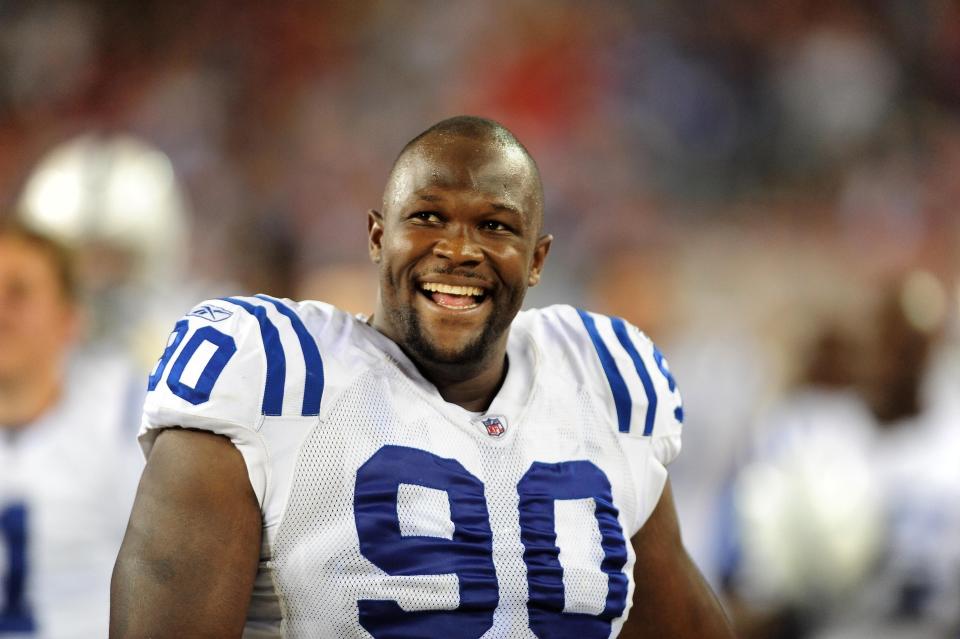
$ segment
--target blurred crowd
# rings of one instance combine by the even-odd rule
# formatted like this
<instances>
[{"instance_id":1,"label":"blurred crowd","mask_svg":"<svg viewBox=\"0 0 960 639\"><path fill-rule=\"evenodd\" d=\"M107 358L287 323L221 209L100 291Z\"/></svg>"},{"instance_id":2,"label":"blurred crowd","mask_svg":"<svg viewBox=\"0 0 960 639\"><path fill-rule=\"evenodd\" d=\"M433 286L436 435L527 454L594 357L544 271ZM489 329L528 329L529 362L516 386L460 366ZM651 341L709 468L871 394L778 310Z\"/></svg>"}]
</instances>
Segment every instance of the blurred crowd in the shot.
<instances>
[{"instance_id":1,"label":"blurred crowd","mask_svg":"<svg viewBox=\"0 0 960 639\"><path fill-rule=\"evenodd\" d=\"M240 280L250 288L289 293L323 283L316 271L362 259L362 212L374 205L393 156L412 133L451 113L478 113L504 121L530 147L545 176L551 227L558 237L558 287L579 297L587 284L582 277L613 244L635 251L672 229L684 235L704 224L791 225L847 238L845 250L877 254L877 242L896 243L904 251L945 251L938 229L957 226L950 206L960 197L955 177L960 157L960 8L954 0L816 0L759 4L745 0L613 2L592 3L497 0L490 2L194 2L42 2L0 2L0 201L12 205L32 166L57 143L82 132L119 130L141 136L169 155L191 198L198 232L191 234L193 271Z\"/></svg>"},{"instance_id":2,"label":"blurred crowd","mask_svg":"<svg viewBox=\"0 0 960 639\"><path fill-rule=\"evenodd\" d=\"M671 470L686 544L748 639L804 637L957 637L960 630L960 19L958 0L797 0L786 4L730 0L406 2L138 2L0 1L0 210L38 224L78 250L81 294L92 318L78 358L146 372L174 319L203 297L243 292L321 299L361 313L371 311L376 283L366 257L365 210L377 207L388 168L405 140L444 116L465 112L498 119L519 135L541 166L547 198L547 228L556 238L543 283L531 292L528 304L569 303L624 317L642 327L665 351L686 398L685 450ZM118 222L147 185L108 194L107 183L127 168L156 186L127 234ZM66 174L77 175L75 226L62 225Z\"/></svg>"}]
</instances>

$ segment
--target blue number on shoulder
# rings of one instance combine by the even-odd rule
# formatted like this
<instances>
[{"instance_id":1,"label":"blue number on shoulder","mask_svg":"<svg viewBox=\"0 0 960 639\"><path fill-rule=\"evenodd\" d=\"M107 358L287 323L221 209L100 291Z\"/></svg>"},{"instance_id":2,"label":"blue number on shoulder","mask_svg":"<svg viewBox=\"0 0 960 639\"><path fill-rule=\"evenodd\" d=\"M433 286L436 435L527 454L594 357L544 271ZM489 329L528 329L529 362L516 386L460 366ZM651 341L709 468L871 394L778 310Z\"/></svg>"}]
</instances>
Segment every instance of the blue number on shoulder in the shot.
<instances>
[{"instance_id":1,"label":"blue number on shoulder","mask_svg":"<svg viewBox=\"0 0 960 639\"><path fill-rule=\"evenodd\" d=\"M237 349L233 337L210 326L201 326L190 338L171 368L166 384L174 394L195 405L208 401L213 387L222 371ZM216 349L200 374L195 386L191 387L181 381L181 377L187 365L200 346L207 342L213 344Z\"/></svg>"},{"instance_id":2,"label":"blue number on shoulder","mask_svg":"<svg viewBox=\"0 0 960 639\"><path fill-rule=\"evenodd\" d=\"M0 633L29 633L35 631L35 623L29 606L26 601L25 592L27 565L27 512L24 504L20 503L11 505L0 511L0 535L7 548L7 572L0 583L4 589L0 593L4 597L0 601Z\"/></svg>"},{"instance_id":3,"label":"blue number on shoulder","mask_svg":"<svg viewBox=\"0 0 960 639\"><path fill-rule=\"evenodd\" d=\"M148 379L148 391L154 391L156 388L171 358L182 341L188 330L188 324L187 320L179 320L176 324L168 339L168 343L159 360L153 372Z\"/></svg>"},{"instance_id":4,"label":"blue number on shoulder","mask_svg":"<svg viewBox=\"0 0 960 639\"><path fill-rule=\"evenodd\" d=\"M393 576L426 575L455 573L459 580L460 604L457 610L405 611L393 600L358 600L360 624L376 639L439 637L446 639L462 639L479 637L492 627L494 611L499 601L499 591L492 556L492 535L482 482L470 473L458 462L419 449L397 446L384 446L357 471L354 500L355 518L361 553L376 566ZM401 533L397 509L399 486L401 482L446 491L449 499L451 520L454 526L452 539L418 536L405 536Z\"/></svg>"},{"instance_id":5,"label":"blue number on shoulder","mask_svg":"<svg viewBox=\"0 0 960 639\"><path fill-rule=\"evenodd\" d=\"M525 549L523 558L528 570L530 628L541 639L591 639L610 636L612 620L622 615L626 605L628 580L622 569L627 561L626 543L617 517L619 513L613 503L609 481L603 471L589 461L571 461L559 463L534 462L518 484L521 539ZM578 613L564 613L565 599L563 576L556 539L554 500L593 498L604 556L600 568L608 577L608 589L604 610L597 616Z\"/></svg>"}]
</instances>

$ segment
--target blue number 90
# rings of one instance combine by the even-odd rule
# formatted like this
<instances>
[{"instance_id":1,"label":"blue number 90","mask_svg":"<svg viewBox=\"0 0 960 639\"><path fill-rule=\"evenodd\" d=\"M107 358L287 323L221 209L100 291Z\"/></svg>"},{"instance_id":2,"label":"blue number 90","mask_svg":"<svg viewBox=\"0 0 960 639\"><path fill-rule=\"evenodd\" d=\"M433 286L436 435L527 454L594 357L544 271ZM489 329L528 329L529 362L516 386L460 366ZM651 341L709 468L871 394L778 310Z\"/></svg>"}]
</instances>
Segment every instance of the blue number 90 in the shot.
<instances>
[{"instance_id":1,"label":"blue number 90","mask_svg":"<svg viewBox=\"0 0 960 639\"><path fill-rule=\"evenodd\" d=\"M419 449L387 445L375 453L357 472L354 497L355 519L361 554L390 576L455 574L459 579L460 605L456 610L405 611L393 600L359 600L359 622L375 639L412 639L416 638L475 639L493 627L493 614L499 602L499 589L493 559L493 541L483 483L458 462ZM517 485L519 504L519 524L527 569L529 593L528 606L530 630L539 638L599 639L609 636L612 620L620 616L626 608L628 578L623 572L628 553L608 479L599 468L587 460L548 464L535 462ZM564 612L563 572L556 543L555 500L593 498L604 556L600 568L609 578L604 610L598 615ZM399 484L410 484L447 492L454 532L451 539L402 535L397 511Z\"/></svg>"}]
</instances>

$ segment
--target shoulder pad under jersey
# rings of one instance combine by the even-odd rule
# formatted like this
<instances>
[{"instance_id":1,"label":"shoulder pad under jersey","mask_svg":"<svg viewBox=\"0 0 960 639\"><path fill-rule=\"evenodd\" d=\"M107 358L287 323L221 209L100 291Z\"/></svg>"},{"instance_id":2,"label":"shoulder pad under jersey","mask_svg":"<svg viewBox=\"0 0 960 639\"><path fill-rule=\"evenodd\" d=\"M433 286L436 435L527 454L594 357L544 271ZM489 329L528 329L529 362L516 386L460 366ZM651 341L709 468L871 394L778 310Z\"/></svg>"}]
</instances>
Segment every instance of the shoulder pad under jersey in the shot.
<instances>
[{"instance_id":1,"label":"shoulder pad under jersey","mask_svg":"<svg viewBox=\"0 0 960 639\"><path fill-rule=\"evenodd\" d=\"M147 416L162 411L182 414L187 419L224 421L253 428L262 416L314 416L318 414L324 386L323 362L316 341L304 324L293 303L263 295L252 297L231 297L206 301L198 305L177 322L164 351L148 379Z\"/></svg>"},{"instance_id":2,"label":"shoulder pad under jersey","mask_svg":"<svg viewBox=\"0 0 960 639\"><path fill-rule=\"evenodd\" d=\"M564 359L563 368L581 384L593 389L608 402L617 432L634 437L650 438L655 455L664 464L668 464L679 452L683 410L680 393L665 357L646 335L623 319L590 312L564 305L557 305L523 313L523 322L534 335L541 350L550 350L544 357L550 360L559 356Z\"/></svg>"}]
</instances>

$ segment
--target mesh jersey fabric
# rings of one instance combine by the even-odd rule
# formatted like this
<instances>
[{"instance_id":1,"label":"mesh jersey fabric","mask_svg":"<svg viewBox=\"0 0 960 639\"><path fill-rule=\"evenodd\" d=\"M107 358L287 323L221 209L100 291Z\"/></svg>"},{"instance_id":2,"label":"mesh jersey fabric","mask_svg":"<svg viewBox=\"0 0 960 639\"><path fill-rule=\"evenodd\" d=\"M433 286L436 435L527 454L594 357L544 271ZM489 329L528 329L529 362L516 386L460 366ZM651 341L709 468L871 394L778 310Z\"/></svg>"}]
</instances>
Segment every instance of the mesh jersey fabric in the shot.
<instances>
[{"instance_id":1,"label":"mesh jersey fabric","mask_svg":"<svg viewBox=\"0 0 960 639\"><path fill-rule=\"evenodd\" d=\"M227 435L243 454L264 518L263 549L245 635L251 637L458 637L615 636L629 611L634 556L629 541L654 509L666 480L666 466L679 451L682 410L679 392L662 355L640 331L620 320L560 306L521 312L510 327L507 379L482 417L444 401L396 344L359 319L320 302L295 302L261 296L205 301L179 321L152 376L141 429L141 444L147 454L158 430L180 425Z\"/></svg>"}]
</instances>

